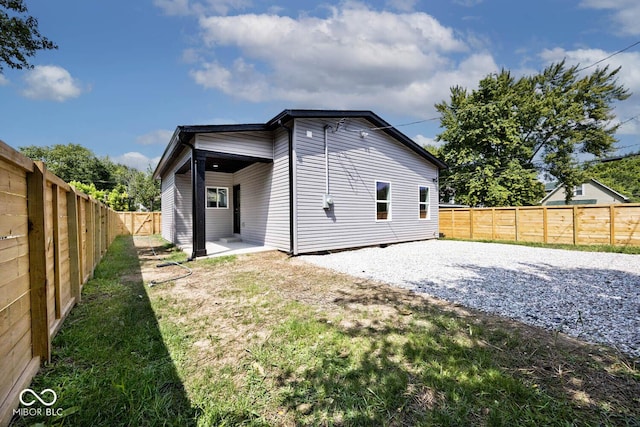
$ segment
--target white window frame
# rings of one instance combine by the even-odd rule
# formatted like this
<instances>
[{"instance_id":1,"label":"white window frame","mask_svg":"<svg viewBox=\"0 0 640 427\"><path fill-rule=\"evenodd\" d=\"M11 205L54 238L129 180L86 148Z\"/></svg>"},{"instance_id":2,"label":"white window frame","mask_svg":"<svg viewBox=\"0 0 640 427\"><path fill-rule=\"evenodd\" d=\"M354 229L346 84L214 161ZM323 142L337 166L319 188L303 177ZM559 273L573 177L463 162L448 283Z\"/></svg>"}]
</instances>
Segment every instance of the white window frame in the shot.
<instances>
[{"instance_id":1,"label":"white window frame","mask_svg":"<svg viewBox=\"0 0 640 427\"><path fill-rule=\"evenodd\" d=\"M573 187L573 196L584 196L584 184L579 185ZM577 193L579 192L580 194Z\"/></svg>"},{"instance_id":2,"label":"white window frame","mask_svg":"<svg viewBox=\"0 0 640 427\"><path fill-rule=\"evenodd\" d=\"M229 209L229 196L230 196L228 187L223 187L207 186L205 190L205 200L206 208L209 209ZM220 199L216 200L216 206L209 206L209 199L208 197L209 193L209 189L216 190L216 194L218 194L219 190L224 190L226 194L226 206L221 207L220 205L219 207L219 200Z\"/></svg>"},{"instance_id":3,"label":"white window frame","mask_svg":"<svg viewBox=\"0 0 640 427\"><path fill-rule=\"evenodd\" d=\"M392 220L392 210L391 212L392 204L392 183L389 181L376 180L375 183L375 206L374 204L375 220L377 222L388 222ZM378 183L387 184L389 188L388 193L387 200L379 200L377 196L378 196ZM378 203L387 203L387 218L383 219L378 219Z\"/></svg>"},{"instance_id":4,"label":"white window frame","mask_svg":"<svg viewBox=\"0 0 640 427\"><path fill-rule=\"evenodd\" d=\"M431 188L427 185L420 185L418 188L418 197L419 201L418 220L427 220L431 219L431 206L430 202L431 192ZM421 195L421 191L424 187L427 191L426 197L427 195L426 201L422 201ZM424 205L426 212L426 217L422 219L421 214L422 208Z\"/></svg>"}]
</instances>

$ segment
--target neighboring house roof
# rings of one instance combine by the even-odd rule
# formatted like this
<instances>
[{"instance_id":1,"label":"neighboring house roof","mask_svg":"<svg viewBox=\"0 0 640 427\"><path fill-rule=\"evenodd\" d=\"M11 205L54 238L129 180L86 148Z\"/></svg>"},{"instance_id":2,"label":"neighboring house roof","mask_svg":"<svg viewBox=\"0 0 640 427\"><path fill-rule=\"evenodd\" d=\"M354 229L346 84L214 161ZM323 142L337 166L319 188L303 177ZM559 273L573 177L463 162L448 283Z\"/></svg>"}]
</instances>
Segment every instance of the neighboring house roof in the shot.
<instances>
[{"instance_id":1,"label":"neighboring house roof","mask_svg":"<svg viewBox=\"0 0 640 427\"><path fill-rule=\"evenodd\" d=\"M545 192L548 193L554 190L558 187L558 185L557 181L555 181L551 182L545 183Z\"/></svg>"},{"instance_id":2,"label":"neighboring house roof","mask_svg":"<svg viewBox=\"0 0 640 427\"><path fill-rule=\"evenodd\" d=\"M287 109L274 117L264 124L203 125L179 126L177 127L154 172L153 177L158 178L163 174L165 170L179 154L182 150L182 146L189 143L193 136L198 133L244 132L249 131L273 131L292 119L311 118L358 118L367 120L374 126L370 129L384 132L441 169L448 168L445 163L419 145L373 112L366 110L321 110Z\"/></svg>"},{"instance_id":3,"label":"neighboring house roof","mask_svg":"<svg viewBox=\"0 0 640 427\"><path fill-rule=\"evenodd\" d=\"M589 183L611 193L615 196L620 199L625 203L630 201L629 197L625 196L602 183L595 179L591 178L583 183L584 184ZM539 203L543 204L556 193L561 190L565 186L562 184L557 186L544 197ZM598 202L594 199L590 199L586 200L584 199L582 200L573 200L572 202L575 204L588 204Z\"/></svg>"}]
</instances>

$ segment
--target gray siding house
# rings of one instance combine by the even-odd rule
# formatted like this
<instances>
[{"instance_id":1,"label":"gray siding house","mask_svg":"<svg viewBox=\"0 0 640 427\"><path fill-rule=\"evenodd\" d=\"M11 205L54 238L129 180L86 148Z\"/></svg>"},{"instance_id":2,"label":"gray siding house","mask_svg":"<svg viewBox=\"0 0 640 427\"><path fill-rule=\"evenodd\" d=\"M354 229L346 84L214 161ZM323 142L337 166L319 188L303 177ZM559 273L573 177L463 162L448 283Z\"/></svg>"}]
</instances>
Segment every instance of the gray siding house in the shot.
<instances>
[{"instance_id":1,"label":"gray siding house","mask_svg":"<svg viewBox=\"0 0 640 427\"><path fill-rule=\"evenodd\" d=\"M570 203L571 205L582 204L606 204L627 203L631 200L629 198L594 179L589 179L580 185L576 186L572 189L573 193L573 198ZM541 205L551 206L556 205L565 205L565 186L561 185L552 189L541 201Z\"/></svg>"},{"instance_id":2,"label":"gray siding house","mask_svg":"<svg viewBox=\"0 0 640 427\"><path fill-rule=\"evenodd\" d=\"M264 124L178 126L154 173L162 182L162 237L178 245L193 247L192 257L206 256L206 242L236 235L246 242L270 246L294 255L305 253L436 238L438 234L438 173L446 165L371 111L313 110L285 110Z\"/></svg>"}]
</instances>

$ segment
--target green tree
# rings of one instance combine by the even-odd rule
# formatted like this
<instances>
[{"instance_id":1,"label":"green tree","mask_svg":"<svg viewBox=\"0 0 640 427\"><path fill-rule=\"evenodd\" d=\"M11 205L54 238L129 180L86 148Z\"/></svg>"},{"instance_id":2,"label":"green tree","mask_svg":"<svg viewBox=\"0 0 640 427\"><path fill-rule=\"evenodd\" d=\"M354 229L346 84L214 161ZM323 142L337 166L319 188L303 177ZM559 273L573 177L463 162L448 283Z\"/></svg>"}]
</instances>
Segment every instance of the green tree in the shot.
<instances>
[{"instance_id":1,"label":"green tree","mask_svg":"<svg viewBox=\"0 0 640 427\"><path fill-rule=\"evenodd\" d=\"M136 171L135 172L129 181L128 190L135 204L134 209L137 209L141 206L148 210L160 210L160 185L159 181L153 179L153 172L149 166L146 172Z\"/></svg>"},{"instance_id":2,"label":"green tree","mask_svg":"<svg viewBox=\"0 0 640 427\"><path fill-rule=\"evenodd\" d=\"M640 152L631 154L619 159L605 162L591 163L586 166L584 173L587 178L594 178L613 189L630 198L631 202L640 202Z\"/></svg>"},{"instance_id":3,"label":"green tree","mask_svg":"<svg viewBox=\"0 0 640 427\"><path fill-rule=\"evenodd\" d=\"M117 184L114 188L107 193L106 198L106 204L114 210L119 211L126 211L130 210L129 201L129 196L127 193L125 185L121 184Z\"/></svg>"},{"instance_id":4,"label":"green tree","mask_svg":"<svg viewBox=\"0 0 640 427\"><path fill-rule=\"evenodd\" d=\"M629 92L615 81L619 69L611 71L606 67L580 78L578 66L568 67L562 62L548 67L540 74L516 79L506 70L488 76L479 82L479 88L470 92L461 87L452 87L450 101L437 104L436 109L441 113L441 126L445 130L435 138L444 142L440 153L451 169L443 173L441 185L454 188L456 202L475 206L526 205L535 204L544 196L543 187L536 178L542 172L571 188L582 182L583 172L575 159L575 154L581 152L602 156L611 150L618 125L610 125L613 118L612 102L629 98ZM573 194L567 193L565 197L569 200Z\"/></svg>"},{"instance_id":5,"label":"green tree","mask_svg":"<svg viewBox=\"0 0 640 427\"><path fill-rule=\"evenodd\" d=\"M152 178L153 172L150 168L145 172L111 161L108 157L99 158L90 150L78 144L71 144L63 145L59 144L52 146L28 146L19 148L21 152L32 159L45 162L48 169L66 182L74 182L77 188L89 195L104 202L116 210L125 210L134 211L139 209L152 210L160 210L160 183Z\"/></svg>"},{"instance_id":6,"label":"green tree","mask_svg":"<svg viewBox=\"0 0 640 427\"><path fill-rule=\"evenodd\" d=\"M49 147L31 146L19 147L19 150L25 155L34 160L39 160L45 162L49 170L62 179L67 182L75 181L87 184L93 183L97 189L106 190L113 188L116 184L112 179L109 169L110 168L109 161L105 162L96 157L92 151L80 145L71 143L66 145L58 144Z\"/></svg>"},{"instance_id":7,"label":"green tree","mask_svg":"<svg viewBox=\"0 0 640 427\"><path fill-rule=\"evenodd\" d=\"M107 193L103 190L98 190L94 184L92 183L87 184L82 182L76 181L70 181L69 184L76 189L89 196L93 198L102 202L106 201L105 197Z\"/></svg>"},{"instance_id":8,"label":"green tree","mask_svg":"<svg viewBox=\"0 0 640 427\"><path fill-rule=\"evenodd\" d=\"M57 49L57 47L52 41L41 35L38 29L38 23L37 19L31 16L27 15L28 10L23 0L0 0L0 74L3 69L3 63L14 69L33 68L26 58L33 57L38 50L44 50Z\"/></svg>"}]
</instances>

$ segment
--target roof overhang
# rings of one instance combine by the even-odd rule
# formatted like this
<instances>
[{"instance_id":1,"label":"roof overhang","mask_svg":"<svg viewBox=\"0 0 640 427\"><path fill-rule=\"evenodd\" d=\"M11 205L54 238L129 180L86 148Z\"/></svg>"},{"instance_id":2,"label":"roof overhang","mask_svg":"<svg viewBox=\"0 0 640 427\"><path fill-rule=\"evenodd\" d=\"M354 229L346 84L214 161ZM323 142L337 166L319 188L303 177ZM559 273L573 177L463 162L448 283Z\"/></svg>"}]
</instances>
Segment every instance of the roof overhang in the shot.
<instances>
[{"instance_id":1,"label":"roof overhang","mask_svg":"<svg viewBox=\"0 0 640 427\"><path fill-rule=\"evenodd\" d=\"M192 149L194 148L191 142L195 135L199 133L245 132L250 131L266 131L270 130L263 124L242 124L238 125L198 125L178 126L174 132L168 145L163 153L159 162L153 174L153 179L159 179L168 167L170 167L179 156L185 147Z\"/></svg>"},{"instance_id":2,"label":"roof overhang","mask_svg":"<svg viewBox=\"0 0 640 427\"><path fill-rule=\"evenodd\" d=\"M295 119L312 118L321 119L342 118L365 119L373 125L371 130L382 131L401 143L421 157L427 160L440 169L446 169L447 165L441 160L426 150L373 112L368 110L319 110L297 109L288 109L283 111L264 124L202 125L178 126L175 131L158 164L153 174L154 179L160 178L179 156L185 146L194 149L191 142L196 134L203 133L213 133L259 131L272 131Z\"/></svg>"},{"instance_id":3,"label":"roof overhang","mask_svg":"<svg viewBox=\"0 0 640 427\"><path fill-rule=\"evenodd\" d=\"M370 122L373 126L372 130L382 131L397 140L423 158L429 161L435 165L440 169L445 169L449 167L441 160L416 143L410 138L402 133L379 116L371 111L367 110L317 110L295 109L289 109L283 111L268 122L267 127L273 129L293 119L306 118L357 118L364 119Z\"/></svg>"}]
</instances>

